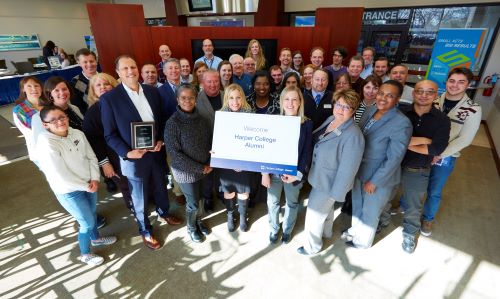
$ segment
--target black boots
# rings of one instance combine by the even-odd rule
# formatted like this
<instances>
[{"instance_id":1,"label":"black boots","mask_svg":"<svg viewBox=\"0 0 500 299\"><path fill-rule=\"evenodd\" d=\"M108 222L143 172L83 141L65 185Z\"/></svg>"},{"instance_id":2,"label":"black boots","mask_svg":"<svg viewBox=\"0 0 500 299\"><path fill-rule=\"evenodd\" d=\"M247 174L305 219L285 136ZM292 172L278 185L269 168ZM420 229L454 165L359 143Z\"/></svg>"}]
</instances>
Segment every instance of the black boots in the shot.
<instances>
[{"instance_id":1,"label":"black boots","mask_svg":"<svg viewBox=\"0 0 500 299\"><path fill-rule=\"evenodd\" d=\"M240 229L242 232L246 232L248 230L247 215L248 205L249 199L244 200L238 199L238 211L240 215Z\"/></svg>"},{"instance_id":2,"label":"black boots","mask_svg":"<svg viewBox=\"0 0 500 299\"><path fill-rule=\"evenodd\" d=\"M203 238L200 235L197 228L197 214L196 210L191 212L187 212L187 220L186 218L187 224L187 228L188 234L193 242L199 243L203 242Z\"/></svg>"},{"instance_id":3,"label":"black boots","mask_svg":"<svg viewBox=\"0 0 500 299\"><path fill-rule=\"evenodd\" d=\"M227 213L227 223L229 232L231 232L235 231L235 219L234 215L235 205L235 199L233 198L229 199L224 199L226 207Z\"/></svg>"}]
</instances>

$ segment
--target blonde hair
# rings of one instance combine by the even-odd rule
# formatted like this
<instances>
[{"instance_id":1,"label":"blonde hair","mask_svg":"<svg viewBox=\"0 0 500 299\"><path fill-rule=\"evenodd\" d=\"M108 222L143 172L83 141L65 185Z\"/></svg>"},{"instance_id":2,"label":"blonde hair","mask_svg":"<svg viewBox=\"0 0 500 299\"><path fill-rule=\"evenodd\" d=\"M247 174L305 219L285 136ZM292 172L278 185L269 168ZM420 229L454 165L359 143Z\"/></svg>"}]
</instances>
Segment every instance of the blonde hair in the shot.
<instances>
[{"instance_id":1,"label":"blonde hair","mask_svg":"<svg viewBox=\"0 0 500 299\"><path fill-rule=\"evenodd\" d=\"M245 56L245 58L248 57L254 58L256 61L256 70L261 70L265 68L266 62L265 56L264 56L262 47L259 41L255 39L253 39L249 42ZM251 52L251 46L255 43L257 43L259 47L259 51L256 58L253 57L252 53Z\"/></svg>"},{"instance_id":2,"label":"blonde hair","mask_svg":"<svg viewBox=\"0 0 500 299\"><path fill-rule=\"evenodd\" d=\"M239 110L252 110L251 106L250 106L246 100L246 98L243 90L238 84L232 83L224 89L224 94L223 105L221 109L221 110L225 110L230 108L228 103L229 99L229 94L234 91L238 91L240 94L242 98L242 106Z\"/></svg>"},{"instance_id":3,"label":"blonde hair","mask_svg":"<svg viewBox=\"0 0 500 299\"><path fill-rule=\"evenodd\" d=\"M113 77L110 75L106 73L98 73L92 77L89 81L89 85L88 94L87 98L89 106L91 106L96 103L99 99L96 94L93 87L95 83L98 79L102 79L108 82L113 88L117 86L119 84L117 80Z\"/></svg>"},{"instance_id":4,"label":"blonde hair","mask_svg":"<svg viewBox=\"0 0 500 299\"><path fill-rule=\"evenodd\" d=\"M308 119L305 117L304 112L304 99L301 90L296 86L288 86L283 89L280 96L280 114L285 116L285 112L283 107L284 105L283 103L288 93L292 92L296 92L299 96L300 104L298 111L298 115L301 119L301 123L305 123L303 122Z\"/></svg>"}]
</instances>

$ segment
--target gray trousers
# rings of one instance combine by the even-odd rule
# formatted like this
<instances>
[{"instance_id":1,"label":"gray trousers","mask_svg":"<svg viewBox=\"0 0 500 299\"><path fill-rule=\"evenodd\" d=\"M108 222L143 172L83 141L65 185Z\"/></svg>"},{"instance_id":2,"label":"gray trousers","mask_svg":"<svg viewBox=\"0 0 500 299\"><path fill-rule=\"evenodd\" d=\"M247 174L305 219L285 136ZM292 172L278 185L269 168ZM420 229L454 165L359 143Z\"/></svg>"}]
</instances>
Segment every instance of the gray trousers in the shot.
<instances>
[{"instance_id":1,"label":"gray trousers","mask_svg":"<svg viewBox=\"0 0 500 299\"><path fill-rule=\"evenodd\" d=\"M359 179L355 179L352 195L352 226L349 228L348 233L353 236L353 242L357 247L364 248L368 248L372 246L381 213L388 202L394 186L388 187L380 187L378 186L373 194L369 194L364 191L362 183Z\"/></svg>"},{"instance_id":2,"label":"gray trousers","mask_svg":"<svg viewBox=\"0 0 500 299\"><path fill-rule=\"evenodd\" d=\"M429 179L430 169L422 169L402 168L402 187L403 189L402 204L405 208L405 211L403 219L403 234L414 236L419 232L420 228L424 196L427 190Z\"/></svg>"},{"instance_id":3,"label":"gray trousers","mask_svg":"<svg viewBox=\"0 0 500 299\"><path fill-rule=\"evenodd\" d=\"M319 252L322 248L323 242L322 237L331 238L333 233L332 230L334 218L334 205L335 201L331 199L329 193L313 188L312 189L309 195L309 199L306 213L304 233L305 233L305 238L304 249L311 254Z\"/></svg>"}]
</instances>

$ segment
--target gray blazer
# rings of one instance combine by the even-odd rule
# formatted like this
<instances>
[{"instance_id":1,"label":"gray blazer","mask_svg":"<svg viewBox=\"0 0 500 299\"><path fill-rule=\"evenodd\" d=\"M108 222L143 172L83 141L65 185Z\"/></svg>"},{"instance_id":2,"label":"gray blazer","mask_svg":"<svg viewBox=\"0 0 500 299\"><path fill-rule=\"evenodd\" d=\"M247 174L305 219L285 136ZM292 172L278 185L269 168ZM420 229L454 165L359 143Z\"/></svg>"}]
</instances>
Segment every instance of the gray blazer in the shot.
<instances>
[{"instance_id":1,"label":"gray blazer","mask_svg":"<svg viewBox=\"0 0 500 299\"><path fill-rule=\"evenodd\" d=\"M367 130L362 130L377 111L376 105L367 108L359 122L359 126L363 132L366 144L362 162L358 172L357 177L364 183L369 181L379 188L385 188L394 186L400 183L401 168L400 164L407 150L413 130L412 125L409 119L395 107L386 113Z\"/></svg>"},{"instance_id":2,"label":"gray blazer","mask_svg":"<svg viewBox=\"0 0 500 299\"><path fill-rule=\"evenodd\" d=\"M318 140L314 147L311 169L309 175L308 180L312 187L323 191L327 193L336 201L343 202L348 191L352 189L354 179L362 159L365 142L363 134L352 118L336 129L332 131L324 137ZM326 127L334 118L333 114L315 131L318 131Z\"/></svg>"},{"instance_id":3,"label":"gray blazer","mask_svg":"<svg viewBox=\"0 0 500 299\"><path fill-rule=\"evenodd\" d=\"M199 114L205 119L207 120L210 125L210 127L212 130L214 126L215 116L215 112L212 107L205 92L203 90L198 94L196 106ZM221 89L220 93L221 99L221 103L222 101L223 103L224 93ZM222 107L222 102L221 105Z\"/></svg>"}]
</instances>

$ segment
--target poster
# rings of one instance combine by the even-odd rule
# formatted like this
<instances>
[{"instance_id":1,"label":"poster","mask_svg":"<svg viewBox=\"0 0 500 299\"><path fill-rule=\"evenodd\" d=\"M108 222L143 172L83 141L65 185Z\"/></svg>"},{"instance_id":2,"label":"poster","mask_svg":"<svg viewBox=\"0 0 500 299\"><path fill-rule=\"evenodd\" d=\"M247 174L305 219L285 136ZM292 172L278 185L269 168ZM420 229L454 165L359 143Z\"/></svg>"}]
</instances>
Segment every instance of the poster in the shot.
<instances>
[{"instance_id":1,"label":"poster","mask_svg":"<svg viewBox=\"0 0 500 299\"><path fill-rule=\"evenodd\" d=\"M4 34L0 34L0 51L5 51L28 50L35 50L41 48L40 42L37 34L14 35Z\"/></svg>"},{"instance_id":2,"label":"poster","mask_svg":"<svg viewBox=\"0 0 500 299\"><path fill-rule=\"evenodd\" d=\"M487 29L481 28L477 29L440 29L438 32L426 76L426 79L434 81L438 84L439 93L445 92L445 84L448 73L450 69L458 67L465 67L472 70L479 56L484 39L486 35Z\"/></svg>"},{"instance_id":3,"label":"poster","mask_svg":"<svg viewBox=\"0 0 500 299\"><path fill-rule=\"evenodd\" d=\"M297 175L298 145L300 133L300 117L289 116L226 112L216 111L210 167L235 169L278 174L288 174Z\"/></svg>"}]
</instances>

